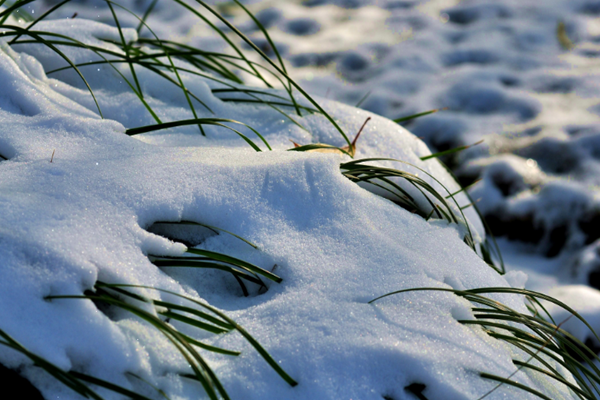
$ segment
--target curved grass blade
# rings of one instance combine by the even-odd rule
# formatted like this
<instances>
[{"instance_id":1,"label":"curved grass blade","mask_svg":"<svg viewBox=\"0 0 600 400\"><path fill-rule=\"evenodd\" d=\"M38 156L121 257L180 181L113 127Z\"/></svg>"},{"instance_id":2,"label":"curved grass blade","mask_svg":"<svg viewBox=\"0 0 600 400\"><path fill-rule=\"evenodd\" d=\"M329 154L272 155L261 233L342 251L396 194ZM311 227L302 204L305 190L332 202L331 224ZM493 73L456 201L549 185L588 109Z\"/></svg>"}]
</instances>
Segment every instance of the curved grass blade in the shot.
<instances>
[{"instance_id":1,"label":"curved grass blade","mask_svg":"<svg viewBox=\"0 0 600 400\"><path fill-rule=\"evenodd\" d=\"M267 31L257 18L240 2L238 0L234 0L235 3L244 10L244 11L253 21L263 34L270 46L273 50L278 60L282 70L286 75L288 74L284 63L277 48ZM293 89L292 85L288 81L288 85L283 84L285 89L288 93L291 101L293 105L298 116L302 116L300 109L293 95Z\"/></svg>"},{"instance_id":2,"label":"curved grass blade","mask_svg":"<svg viewBox=\"0 0 600 400\"><path fill-rule=\"evenodd\" d=\"M259 48L245 35L217 12L215 11L202 0L196 0L196 2L202 6L217 18L223 23L245 42L270 65L289 82L289 84L293 86L310 102L319 110L322 114L338 131L342 136L349 146L351 146L351 141L333 118L299 85L284 71L278 66ZM174 0L176 1L181 4L181 0Z\"/></svg>"},{"instance_id":3,"label":"curved grass blade","mask_svg":"<svg viewBox=\"0 0 600 400\"><path fill-rule=\"evenodd\" d=\"M491 374L482 372L480 375L483 378L492 380L515 387L533 394L544 400L554 400L549 397L538 391L525 385L515 381Z\"/></svg>"},{"instance_id":4,"label":"curved grass blade","mask_svg":"<svg viewBox=\"0 0 600 400\"><path fill-rule=\"evenodd\" d=\"M435 153L427 156L421 157L421 161L425 161L432 158L437 158L448 155L457 153L480 144L484 141L482 138L481 140L475 143L468 145L461 146L451 149Z\"/></svg>"},{"instance_id":5,"label":"curved grass blade","mask_svg":"<svg viewBox=\"0 0 600 400\"><path fill-rule=\"evenodd\" d=\"M169 294L189 301L202 307L207 309L228 322L250 343L276 372L292 387L297 385L297 382L290 377L258 342L246 330L225 314L219 310L209 305L196 300L188 296L182 295L178 293L164 289L157 288L150 286L138 285L116 284L107 285L106 286L117 287L134 287L150 289Z\"/></svg>"},{"instance_id":6,"label":"curved grass blade","mask_svg":"<svg viewBox=\"0 0 600 400\"><path fill-rule=\"evenodd\" d=\"M147 26L146 21L156 5L158 0L153 0L152 2L146 10L143 15L136 29L136 31L139 35L141 31L142 27Z\"/></svg>"},{"instance_id":7,"label":"curved grass blade","mask_svg":"<svg viewBox=\"0 0 600 400\"><path fill-rule=\"evenodd\" d=\"M507 378L502 378L501 383L479 399L484 398L503 384L511 382L510 378L523 367L538 369L546 375L566 385L571 388L572 384L545 361L539 354L549 357L562 366L573 375L578 385L575 391L579 398L596 399L593 393L599 393L596 383L600 383L600 370L594 364L593 360L600 360L596 354L571 334L563 330L558 326L548 322L536 314L532 315L523 314L511 309L499 302L480 295L491 293L503 293L518 294L534 299L539 303L538 298L558 305L586 324L592 333L596 334L582 317L563 303L546 295L524 289L504 288L483 288L459 291L459 290L440 288L413 288L390 293L371 300L371 303L392 294L424 290L451 292L472 302L481 304L489 308L474 307L473 310L476 320L463 320L457 321L465 325L479 325L492 337L509 343L530 355L529 360L525 361L514 360L519 369ZM526 327L529 332L507 324L510 322L521 324ZM541 363L546 369L528 364L534 359ZM586 363L583 364L571 356L570 351L576 354ZM498 333L498 330L503 330L511 334Z\"/></svg>"},{"instance_id":8,"label":"curved grass blade","mask_svg":"<svg viewBox=\"0 0 600 400\"><path fill-rule=\"evenodd\" d=\"M111 296L105 295L62 295L60 296L49 296L44 299L48 300L61 299L84 299L104 302L130 312L148 323L160 331L177 349L183 356L191 367L197 379L202 385L205 391L211 400L218 400L218 396L217 391L224 399L230 399L217 378L204 360L179 332L160 319L144 310Z\"/></svg>"},{"instance_id":9,"label":"curved grass blade","mask_svg":"<svg viewBox=\"0 0 600 400\"><path fill-rule=\"evenodd\" d=\"M83 381L108 389L112 391L129 397L134 400L150 400L148 397L138 394L132 391L98 378L83 373L72 371L69 373L76 378Z\"/></svg>"},{"instance_id":10,"label":"curved grass blade","mask_svg":"<svg viewBox=\"0 0 600 400\"><path fill-rule=\"evenodd\" d=\"M199 118L197 119L192 119L175 121L127 129L125 133L130 136L165 129L182 126L202 124L220 126L231 130L237 134L253 148L258 152L262 151L259 147L254 144L250 139L240 132L224 124L225 122L237 124L241 125L251 130L259 137L269 150L273 150L268 143L258 131L246 124L235 120L220 118Z\"/></svg>"},{"instance_id":11,"label":"curved grass blade","mask_svg":"<svg viewBox=\"0 0 600 400\"><path fill-rule=\"evenodd\" d=\"M0 25L3 25L12 13L25 5L31 3L36 0L18 0L10 6L4 10L0 11ZM4 2L3 0L2 5Z\"/></svg>"},{"instance_id":12,"label":"curved grass blade","mask_svg":"<svg viewBox=\"0 0 600 400\"><path fill-rule=\"evenodd\" d=\"M235 351L214 346L208 345L184 334L180 333L182 337L186 340L191 344L201 348L208 351L225 355L232 356L238 356L242 353L239 351Z\"/></svg>"},{"instance_id":13,"label":"curved grass blade","mask_svg":"<svg viewBox=\"0 0 600 400\"><path fill-rule=\"evenodd\" d=\"M443 109L435 109L428 111L419 113L396 119L393 120L394 122L399 123L418 118L424 116L428 115L444 110L446 110L446 108L441 108Z\"/></svg>"},{"instance_id":14,"label":"curved grass blade","mask_svg":"<svg viewBox=\"0 0 600 400\"><path fill-rule=\"evenodd\" d=\"M28 31L39 22L43 20L49 15L65 4L73 0L63 0L49 9L25 28ZM8 42L9 46L10 45L14 44L16 40L17 40L23 35L18 35ZM1 25L3 23L1 22L0 22Z\"/></svg>"},{"instance_id":15,"label":"curved grass blade","mask_svg":"<svg viewBox=\"0 0 600 400\"><path fill-rule=\"evenodd\" d=\"M246 272L236 269L231 266L214 262L211 258L176 257L157 257L151 256L150 259L152 263L158 267L164 268L167 267L177 267L204 268L221 270L230 273L236 277L243 279L261 286L265 286L263 282L254 274L247 274Z\"/></svg>"},{"instance_id":16,"label":"curved grass blade","mask_svg":"<svg viewBox=\"0 0 600 400\"><path fill-rule=\"evenodd\" d=\"M69 372L64 371L55 365L41 357L29 351L23 346L2 330L0 328L0 336L5 340L0 340L0 345L4 345L17 351L29 358L37 366L74 391L87 398L91 398L97 400L104 400L104 399L87 386L82 383Z\"/></svg>"},{"instance_id":17,"label":"curved grass blade","mask_svg":"<svg viewBox=\"0 0 600 400\"><path fill-rule=\"evenodd\" d=\"M3 25L2 28L14 31L15 33L32 37L36 42L44 45L60 56L62 58L72 67L82 80L90 93L98 110L100 116L104 118L98 102L94 93L87 81L81 72L66 55L51 43L40 36L40 34L49 35L49 32L35 32L24 29L17 26L7 25ZM11 34L5 31L0 34L0 36L10 36ZM51 36L56 36L69 39L66 36L54 34Z\"/></svg>"},{"instance_id":18,"label":"curved grass blade","mask_svg":"<svg viewBox=\"0 0 600 400\"><path fill-rule=\"evenodd\" d=\"M190 109L195 119L199 118L190 98L189 91L185 86L176 66L168 52L165 49L165 54L170 64L172 70L175 74L178 82L178 86L181 88ZM139 92L143 95L137 79L137 75L135 75L135 70L133 66L134 63L129 54L129 45L126 43L119 24L116 14L111 5L112 1L106 0L110 8L118 28L123 48L126 54L126 60L128 63L133 76L138 87ZM146 26L147 28L160 44L161 41L149 26ZM205 103L200 100L199 101L210 113L215 114ZM119 5L123 9L139 20L139 17L124 7ZM206 136L204 131L201 125L198 125L200 132L203 136ZM144 21L140 19L140 23L145 25Z\"/></svg>"},{"instance_id":19,"label":"curved grass blade","mask_svg":"<svg viewBox=\"0 0 600 400\"><path fill-rule=\"evenodd\" d=\"M264 269L234 257L229 256L224 254L201 249L193 248L189 248L185 251L192 254L200 255L207 258L237 266L245 270L264 277L278 283L282 283L282 278Z\"/></svg>"}]
</instances>

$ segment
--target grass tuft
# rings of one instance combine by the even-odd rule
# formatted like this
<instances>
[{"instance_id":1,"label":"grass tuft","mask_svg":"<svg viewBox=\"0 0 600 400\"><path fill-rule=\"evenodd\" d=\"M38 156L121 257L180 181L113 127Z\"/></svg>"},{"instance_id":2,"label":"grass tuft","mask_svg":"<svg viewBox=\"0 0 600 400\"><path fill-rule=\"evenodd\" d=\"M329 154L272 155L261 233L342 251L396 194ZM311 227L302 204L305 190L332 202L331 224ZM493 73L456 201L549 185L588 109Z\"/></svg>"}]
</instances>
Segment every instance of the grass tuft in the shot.
<instances>
[{"instance_id":1,"label":"grass tuft","mask_svg":"<svg viewBox=\"0 0 600 400\"><path fill-rule=\"evenodd\" d=\"M512 359L516 369L509 377L501 377L484 371L480 372L480 377L498 382L496 386L478 399L482 400L503 385L509 385L531 393L543 399L551 399L539 391L512 379L518 372L522 371L549 379L567 387L580 399L596 400L599 393L600 371L593 362L600 360L593 351L575 337L555 323L539 301L543 300L559 306L584 323L599 342L600 338L585 319L569 306L547 295L532 290L497 287L466 290L459 290L440 288L417 288L394 291L370 300L369 305L391 295L420 291L435 291L450 292L471 302L474 320L458 320L461 324L478 326L491 337L504 342L516 349L523 358ZM530 314L519 312L497 301L485 296L497 293L523 295L529 302L528 307ZM546 318L537 310L537 304L545 312ZM577 354L579 358L572 357L573 352ZM576 383L571 382L571 375Z\"/></svg>"}]
</instances>

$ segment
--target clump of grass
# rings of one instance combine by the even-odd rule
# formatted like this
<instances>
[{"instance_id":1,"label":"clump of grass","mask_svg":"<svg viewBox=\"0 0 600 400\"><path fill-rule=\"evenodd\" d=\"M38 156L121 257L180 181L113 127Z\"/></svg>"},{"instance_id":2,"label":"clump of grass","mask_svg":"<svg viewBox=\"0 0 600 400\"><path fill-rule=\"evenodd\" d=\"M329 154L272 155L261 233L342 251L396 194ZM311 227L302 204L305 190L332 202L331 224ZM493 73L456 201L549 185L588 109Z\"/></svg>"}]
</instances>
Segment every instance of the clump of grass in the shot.
<instances>
[{"instance_id":1,"label":"clump of grass","mask_svg":"<svg viewBox=\"0 0 600 400\"><path fill-rule=\"evenodd\" d=\"M175 321L217 335L237 331L254 347L268 364L292 387L297 384L247 331L224 313L213 307L190 297L166 290L149 286L122 284L108 284L100 281L95 284L93 291L88 291L81 295L63 295L47 296L45 300L76 299L89 300L101 307L112 306L129 312L159 331L167 338L186 360L192 371L179 373L183 377L192 379L200 383L211 400L230 399L218 378L196 348L197 347L207 351L237 357L240 352L209 345L180 332L168 321ZM6 334L1 336L6 340L0 343L16 349L30 358L34 363L77 392L85 396L90 396L95 399L101 399L93 390L82 382L87 382L134 398L146 400L146 397L138 395L117 385L74 371L64 372L52 364L29 352ZM191 304L190 306L143 296L128 289L147 289L168 294L186 301ZM150 304L154 308L154 313L147 311L140 303Z\"/></svg>"},{"instance_id":2,"label":"clump of grass","mask_svg":"<svg viewBox=\"0 0 600 400\"><path fill-rule=\"evenodd\" d=\"M370 304L389 296L418 291L440 291L452 293L473 303L472 311L475 319L459 320L460 324L479 326L490 336L506 343L515 348L522 358L513 358L516 369L510 376L504 377L482 371L479 376L499 383L493 388L478 399L484 399L504 384L529 392L542 399L553 400L545 394L512 378L519 372L535 373L567 387L580 399L596 400L600 383L600 371L593 361L600 361L596 354L583 343L561 327L562 322L557 325L540 301L552 303L564 309L585 324L593 335L600 341L600 338L589 324L574 310L567 305L547 295L530 290L498 287L459 290L440 288L417 288L394 291L370 300ZM486 296L499 293L525 296L530 313L522 313ZM558 366L569 372L565 374ZM575 383L571 382L571 377L575 378Z\"/></svg>"},{"instance_id":3,"label":"clump of grass","mask_svg":"<svg viewBox=\"0 0 600 400\"><path fill-rule=\"evenodd\" d=\"M467 232L463 241L484 259L490 266L503 275L505 271L501 256L498 257L499 262L497 266L492 256L492 251L499 256L500 252L494 239L486 225L486 233L488 233L484 242L478 245L475 240L473 234L465 216L463 210L475 204L469 196L471 203L461 208L454 197L463 191L468 195L464 189L451 193L440 181L423 169L412 164L399 160L384 158L372 158L349 161L340 165L342 174L352 181L358 183L371 185L386 193L386 197L401 207L422 217L427 220L435 216L448 222L465 226ZM439 191L417 175L399 169L383 167L367 163L378 161L392 161L402 163L418 170L431 178L443 188L448 194L442 195ZM396 181L398 179L407 182L414 190L408 190ZM483 221L483 218L476 207L475 209Z\"/></svg>"},{"instance_id":4,"label":"clump of grass","mask_svg":"<svg viewBox=\"0 0 600 400\"><path fill-rule=\"evenodd\" d=\"M198 76L219 84L211 91L224 101L243 103L257 103L271 108L301 128L307 130L286 111L292 109L299 117L304 113L319 113L329 120L350 145L350 141L335 120L306 92L290 78L280 55L266 30L241 3L235 1L236 5L249 15L271 45L277 57L276 64L248 38L221 15L203 1L197 0L196 5L216 18L261 57L265 65L251 61L237 44L230 39L224 30L209 20L204 14L181 0L172 1L209 26L225 40L233 54L206 51L181 43L160 39L147 24L146 20L153 11L156 2L152 2L142 17L113 1L106 0L121 40L102 39L107 43L117 47L119 51L83 43L67 36L45 31L38 31L33 29L39 22L47 19L58 9L72 0L63 0L29 23L25 28L7 23L9 17L34 0L19 0L0 12L0 37L10 38L9 45L34 43L46 46L66 62L67 66L44 72L48 75L70 69L79 76L92 97L99 115L104 116L92 88L84 76L83 67L95 65L106 65L113 69L122 81L126 83L155 121L153 125L127 128L126 134L132 135L188 125L197 125L201 134L206 135L203 125L217 126L234 131L255 150L259 152L261 148L240 131L233 128L232 124L241 126L256 135L267 149L271 149L267 141L254 129L243 122L215 117L200 118L196 108L200 104L206 113L215 114L197 94L185 86L182 76ZM138 79L139 69L148 70L180 89L188 105L193 118L180 121L162 121L150 105ZM137 31L147 30L151 37L141 37L132 41L126 41L118 10L132 15L139 20ZM65 47L74 47L87 50L97 60L76 64L60 50ZM248 74L263 82L265 89L243 87L239 73ZM274 93L267 77L274 79L283 87L287 97ZM298 94L312 106L301 105L297 98ZM127 75L117 67L126 63L128 71ZM1 7L7 0L0 0Z\"/></svg>"},{"instance_id":5,"label":"clump of grass","mask_svg":"<svg viewBox=\"0 0 600 400\"><path fill-rule=\"evenodd\" d=\"M188 247L184 254L180 256L149 255L149 259L153 264L162 269L167 268L189 268L212 269L220 270L231 274L236 280L240 286L245 297L250 294L245 282L248 282L259 286L259 291L266 291L268 288L261 278L262 277L280 284L283 280L277 275L258 266L240 259L221 253L190 247ZM258 250L258 246L240 236L233 233L214 226L190 221L169 222L159 221L154 224L165 225L174 227L191 226L195 226L205 228L217 233L222 232L232 236L241 241ZM177 241L177 237L168 237L171 239ZM165 232L160 232L165 236Z\"/></svg>"}]
</instances>

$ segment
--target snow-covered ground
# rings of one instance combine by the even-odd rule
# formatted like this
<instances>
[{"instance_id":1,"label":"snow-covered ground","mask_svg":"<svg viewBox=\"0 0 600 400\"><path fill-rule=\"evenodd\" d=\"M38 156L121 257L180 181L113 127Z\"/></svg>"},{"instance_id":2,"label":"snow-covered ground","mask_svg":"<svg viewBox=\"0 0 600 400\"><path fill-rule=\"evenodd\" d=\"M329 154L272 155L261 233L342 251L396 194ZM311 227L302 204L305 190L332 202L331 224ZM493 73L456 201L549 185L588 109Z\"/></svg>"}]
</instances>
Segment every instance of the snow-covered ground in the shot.
<instances>
[{"instance_id":1,"label":"snow-covered ground","mask_svg":"<svg viewBox=\"0 0 600 400\"><path fill-rule=\"evenodd\" d=\"M376 297L398 290L427 287L460 290L489 287L528 288L549 294L577 309L594 327L600 328L600 80L596 69L600 55L600 2L588 0L421 1L401 0L275 1L249 2L247 7L270 33L291 76L313 96L351 141L370 116L357 142L354 158L390 158L404 161L370 161L374 165L408 171L446 197L461 188L436 159L420 160L433 153L484 141L459 153L442 157L470 193L498 239L508 273L502 276L483 260L484 227L465 193L450 196L448 209L436 213L414 187L401 178L393 181L417 199L413 213L386 199L384 190L352 182L339 168L351 159L340 152L288 152L296 144L320 143L343 148L349 143L325 115L250 102L237 85L184 72L190 65L178 60L179 74L160 75L138 64L134 78L127 64L96 64L79 67L96 98L72 69L54 69L103 59L87 49L63 45L69 38L120 54L120 34L107 1L70 1L31 29L63 35L61 49L25 41L9 45L12 35L0 39L0 157L0 230L0 342L14 347L0 346L0 376L16 370L36 387L46 400L83 398L59 379L102 379L132 392L120 393L92 382L91 388L103 398L203 399L211 390L193 378L216 382L204 360L232 399L513 399L540 398L520 388L497 384L489 375L508 378L552 399L579 398L568 386L526 367L518 370L512 359L529 361L529 356L475 326L475 304L450 292L426 291L401 293L370 303ZM170 0L158 0L147 22L158 37L217 52L235 54L201 18ZM250 17L232 2L214 7L276 61L274 51ZM237 264L237 276L219 269L170 267L171 258L188 256L186 244L226 269ZM550 307L557 323L591 347L600 345L583 324L556 305ZM201 127L192 124L131 136L127 129L193 118L200 118L221 118ZM198 3L189 3L255 60L264 64L253 49ZM138 19L116 7L126 41L136 40ZM489 296L518 312L529 313L522 296L498 293ZM246 337L248 331L290 377L287 382ZM56 2L24 5L18 12L36 18ZM240 356L224 355L182 344L196 342L240 352ZM5 23L2 35L28 25L16 12ZM142 16L152 2L127 0L120 3ZM445 110L400 124L389 121L432 109ZM101 284L135 285L124 289L155 303L121 294ZM276 89L265 89L263 93L287 97L281 83L265 74ZM548 363L571 384L574 378L553 360ZM43 359L71 375L50 375ZM265 85L256 77L240 72L247 85ZM317 107L295 90L300 107ZM209 329L235 331L216 335L189 317L210 325ZM203 305L218 309L208 317L183 306L207 312ZM186 220L211 227L167 224ZM448 223L444 215L454 213L459 223ZM195 98L186 97L178 85L184 85ZM139 37L153 38L146 27Z\"/></svg>"}]
</instances>

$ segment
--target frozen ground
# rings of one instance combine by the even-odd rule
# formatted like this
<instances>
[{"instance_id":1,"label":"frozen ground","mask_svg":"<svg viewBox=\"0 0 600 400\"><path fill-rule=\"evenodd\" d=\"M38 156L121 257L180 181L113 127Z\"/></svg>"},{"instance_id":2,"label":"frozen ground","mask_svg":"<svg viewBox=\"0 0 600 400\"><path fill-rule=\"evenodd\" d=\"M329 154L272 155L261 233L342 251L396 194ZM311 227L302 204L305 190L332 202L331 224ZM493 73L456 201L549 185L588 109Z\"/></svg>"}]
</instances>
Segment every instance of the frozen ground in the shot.
<instances>
[{"instance_id":1,"label":"frozen ground","mask_svg":"<svg viewBox=\"0 0 600 400\"><path fill-rule=\"evenodd\" d=\"M62 370L96 377L151 398L192 399L204 396L202 385L190 378L190 362L156 329L122 309L82 299L50 298L100 293L99 282L149 286L175 292L220 309L251 333L299 385L287 384L238 331L218 336L190 327L159 306L128 299L143 311L208 345L243 351L238 358L201 351L232 399L415 399L419 392L428 399L479 399L497 384L478 375L482 372L515 380L554 399L577 398L567 387L526 369L516 374L512 360L525 355L480 330L457 321L474 319L473 304L448 292L405 292L368 305L369 300L394 290L428 287L462 290L483 287L527 287L549 293L572 305L597 328L600 323L600 225L600 87L595 69L600 57L600 3L595 1L318 1L258 1L247 6L270 32L292 76L322 104L351 139L370 116L357 144L355 158L382 157L400 159L423 169L389 161L380 164L413 172L445 195L460 188L434 158L423 162L420 157L485 139L483 143L445 159L464 186L473 184L470 191L500 242L509 273L502 277L463 242L470 231L476 246L484 239L483 228L466 195L459 193L453 211L465 206L466 221L448 225L441 217L427 220L361 188L340 173L341 154L285 152L293 143L347 145L340 133L320 114L291 115L298 124L265 105L226 101L223 84L182 72L179 80L204 103L194 102L198 116L235 119L256 129L239 128L262 152L255 152L237 133L211 124L202 136L194 125L128 137L126 130L156 122L122 77L133 80L127 65L118 65L121 77L104 64L80 68L96 95L98 106L73 70L48 73L67 64L50 48L29 42L9 47L4 37L0 51L0 155L8 160L0 162L0 330ZM55 12L57 20L40 23L35 27L118 52L119 33L105 1L71 2ZM283 281L247 285L248 297L231 275L219 270L160 267L156 257L183 256L186 245L242 259L279 276ZM224 41L191 14L168 0L159 0L148 22L159 37L224 52ZM147 103L163 122L193 118L186 99L174 84L141 67L136 73ZM81 398L20 353L1 347L0 363L28 378L47 400ZM275 55L252 20L229 2L217 8L268 54ZM135 294L178 305L195 306L175 295L137 286ZM485 399L537 398L532 394L504 384ZM573 317L563 326L592 347L600 345ZM62 52L77 64L100 59L83 49L61 46ZM390 120L435 108L446 110L405 123L413 135ZM492 297L525 314L525 305L520 297L497 293ZM173 228L159 221L193 221L220 229ZM32 3L19 11L39 16L49 5ZM142 14L151 2L129 1L121 3ZM136 27L136 19L120 12L123 27ZM113 391L95 388L106 399L123 398ZM559 323L568 318L560 309L550 307ZM255 248L224 231L232 232L255 244ZM134 30L123 31L128 41L137 38ZM242 73L249 84L261 82ZM26 24L11 17L9 24Z\"/></svg>"}]
</instances>

